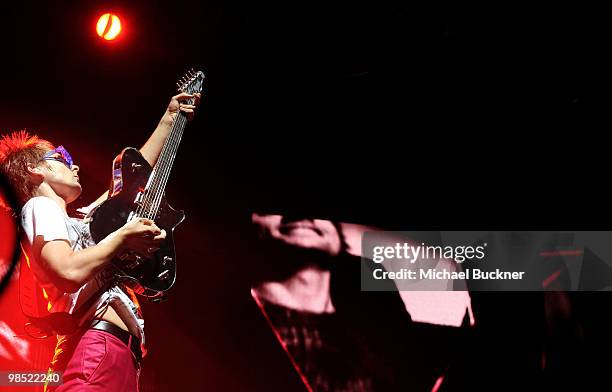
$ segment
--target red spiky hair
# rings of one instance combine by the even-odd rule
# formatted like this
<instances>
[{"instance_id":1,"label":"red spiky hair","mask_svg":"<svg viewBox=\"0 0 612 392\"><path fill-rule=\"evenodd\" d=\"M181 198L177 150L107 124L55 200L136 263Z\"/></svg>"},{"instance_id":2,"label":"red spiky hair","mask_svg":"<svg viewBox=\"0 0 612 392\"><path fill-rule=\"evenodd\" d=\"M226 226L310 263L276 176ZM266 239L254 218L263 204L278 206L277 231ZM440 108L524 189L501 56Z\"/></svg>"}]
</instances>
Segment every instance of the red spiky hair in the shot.
<instances>
[{"instance_id":1,"label":"red spiky hair","mask_svg":"<svg viewBox=\"0 0 612 392\"><path fill-rule=\"evenodd\" d=\"M0 142L0 173L4 175L10 184L22 204L24 203L34 195L37 185L31 182L29 173L27 169L29 165L38 166L45 153L55 148L50 142L35 135L31 135L25 130L19 130L6 135L2 135Z\"/></svg>"}]
</instances>

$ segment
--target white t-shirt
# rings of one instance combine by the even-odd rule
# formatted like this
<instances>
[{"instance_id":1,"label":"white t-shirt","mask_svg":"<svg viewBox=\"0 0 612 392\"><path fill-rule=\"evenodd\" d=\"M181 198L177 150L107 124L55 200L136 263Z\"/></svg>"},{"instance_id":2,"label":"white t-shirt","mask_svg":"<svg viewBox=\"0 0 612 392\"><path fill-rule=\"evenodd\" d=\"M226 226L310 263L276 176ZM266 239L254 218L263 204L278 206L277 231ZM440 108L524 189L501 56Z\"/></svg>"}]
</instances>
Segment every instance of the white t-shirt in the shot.
<instances>
[{"instance_id":1,"label":"white t-shirt","mask_svg":"<svg viewBox=\"0 0 612 392\"><path fill-rule=\"evenodd\" d=\"M23 306L27 306L30 314L35 317L45 317L48 313L63 312L73 314L106 282L113 277L112 271L108 270L102 272L73 293L64 293L52 284L45 267L33 256L32 247L36 236L42 236L44 241L63 240L67 241L75 252L95 245L89 230L89 225L80 219L69 217L57 203L48 197L40 196L30 199L23 207L21 213L21 225L25 235L22 240L22 244L28 268L22 267L21 272L32 276L22 276L21 280L30 278L33 282L31 290L20 290L20 300ZM108 306L113 308L125 324L130 332L140 339L144 354L144 322L140 309L126 292L121 284L114 284L103 292L81 319L81 325L85 325Z\"/></svg>"}]
</instances>

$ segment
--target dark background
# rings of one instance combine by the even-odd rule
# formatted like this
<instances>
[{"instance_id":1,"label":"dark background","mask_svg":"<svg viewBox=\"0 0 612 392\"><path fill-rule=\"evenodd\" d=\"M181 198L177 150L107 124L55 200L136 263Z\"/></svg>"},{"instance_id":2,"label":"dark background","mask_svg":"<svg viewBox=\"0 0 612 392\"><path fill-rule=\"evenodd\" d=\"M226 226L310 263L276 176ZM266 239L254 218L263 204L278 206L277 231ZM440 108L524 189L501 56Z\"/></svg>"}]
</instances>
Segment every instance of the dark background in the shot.
<instances>
[{"instance_id":1,"label":"dark background","mask_svg":"<svg viewBox=\"0 0 612 392\"><path fill-rule=\"evenodd\" d=\"M186 131L167 192L172 205L187 211L187 221L178 228L179 278L168 303L146 307L148 339L152 348L143 388L180 390L194 384L192 377L201 377L210 390L257 389L255 380L271 382L260 362L286 365L273 355L249 364L245 352L258 352L238 320L248 295L249 279L244 272L250 260L241 251L250 210L289 212L404 229L606 229L609 216L607 118L609 33L603 10L578 2L537 6L512 2L494 4L430 2L422 5L375 1L274 3L206 1L159 2L138 0L110 2L76 1L12 4L3 9L0 87L0 131L26 129L67 147L81 168L80 177L85 190L77 205L86 205L107 188L112 158L125 146L140 146L154 128L173 92L175 82L190 66L207 72L206 94L196 118ZM94 35L95 20L105 10L113 10L124 19L124 36L109 45Z\"/></svg>"},{"instance_id":2,"label":"dark background","mask_svg":"<svg viewBox=\"0 0 612 392\"><path fill-rule=\"evenodd\" d=\"M108 163L123 145L141 145L160 117L178 78L190 67L204 70L208 77L207 96L182 145L170 191L174 204L205 213L218 212L218 202L292 208L349 220L433 228L550 225L592 226L609 208L603 185L607 176L606 118L609 59L606 53L609 35L602 10L577 3L539 5L428 2L424 5L383 2L306 2L274 3L214 1L172 3L144 1L117 2L69 1L60 3L11 5L5 12L2 28L3 42L0 125L4 131L26 127L70 148L82 167L85 203L106 186ZM124 18L124 38L109 45L96 37L94 27L98 15L104 10L115 10ZM207 197L203 200L180 196L187 188Z\"/></svg>"}]
</instances>

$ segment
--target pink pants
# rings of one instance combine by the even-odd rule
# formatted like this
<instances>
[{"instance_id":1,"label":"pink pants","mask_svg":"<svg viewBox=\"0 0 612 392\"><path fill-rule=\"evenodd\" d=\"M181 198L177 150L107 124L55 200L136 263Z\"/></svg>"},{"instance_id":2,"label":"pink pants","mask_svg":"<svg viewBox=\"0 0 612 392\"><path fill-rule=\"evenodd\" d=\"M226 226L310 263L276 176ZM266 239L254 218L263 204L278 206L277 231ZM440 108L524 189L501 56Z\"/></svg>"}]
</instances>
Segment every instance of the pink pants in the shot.
<instances>
[{"instance_id":1,"label":"pink pants","mask_svg":"<svg viewBox=\"0 0 612 392\"><path fill-rule=\"evenodd\" d=\"M132 352L124 343L112 334L102 331L89 329L83 334L67 364L63 374L63 384L55 389L50 388L49 391L62 392L93 391L134 392L138 391L138 381L140 369L135 363Z\"/></svg>"}]
</instances>

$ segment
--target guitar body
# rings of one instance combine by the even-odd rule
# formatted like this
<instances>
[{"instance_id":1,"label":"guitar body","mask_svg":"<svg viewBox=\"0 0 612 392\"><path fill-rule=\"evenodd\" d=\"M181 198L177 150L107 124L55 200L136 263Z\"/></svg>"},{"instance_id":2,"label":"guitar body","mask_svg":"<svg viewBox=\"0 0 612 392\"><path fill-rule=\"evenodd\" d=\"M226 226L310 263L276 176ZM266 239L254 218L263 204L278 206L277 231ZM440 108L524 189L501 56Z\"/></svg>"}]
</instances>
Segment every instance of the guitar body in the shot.
<instances>
[{"instance_id":1,"label":"guitar body","mask_svg":"<svg viewBox=\"0 0 612 392\"><path fill-rule=\"evenodd\" d=\"M124 225L133 213L137 213L139 206L138 199L142 197L141 202L146 200L146 193L142 196L151 175L153 170L137 149L127 148L113 161L113 175L108 199L99 205L91 214L90 229L93 239L97 243ZM163 193L155 217L147 217L153 219L158 227L166 231L166 237L159 250L147 258L142 258L132 254L128 254L114 260L113 263L120 272L120 276L139 294L152 291L158 293L166 291L172 287L176 279L176 258L173 237L173 231L185 218L184 212L174 210L167 202Z\"/></svg>"}]
</instances>

